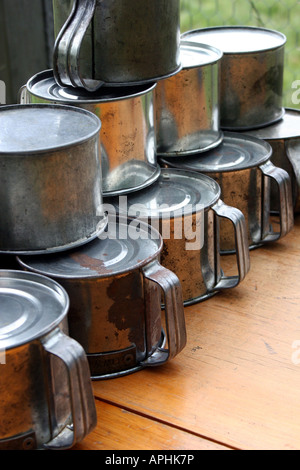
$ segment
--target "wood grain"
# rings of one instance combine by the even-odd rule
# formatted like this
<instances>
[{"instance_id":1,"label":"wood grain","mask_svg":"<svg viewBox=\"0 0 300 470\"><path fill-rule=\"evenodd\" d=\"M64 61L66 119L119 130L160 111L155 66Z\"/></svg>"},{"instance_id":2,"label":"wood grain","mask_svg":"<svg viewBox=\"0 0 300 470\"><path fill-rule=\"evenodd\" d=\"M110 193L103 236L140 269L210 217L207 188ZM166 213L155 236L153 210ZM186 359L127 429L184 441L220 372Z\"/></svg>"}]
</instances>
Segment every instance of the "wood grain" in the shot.
<instances>
[{"instance_id":1,"label":"wood grain","mask_svg":"<svg viewBox=\"0 0 300 470\"><path fill-rule=\"evenodd\" d=\"M297 216L294 230L280 241L251 251L251 269L245 280L235 289L221 293L206 301L186 309L188 341L186 348L174 359L165 365L154 369L147 369L123 378L93 383L96 397L156 421L237 449L300 449L300 411L299 407L300 375L300 345L300 220ZM234 257L226 257L223 262L227 272L234 269Z\"/></svg>"},{"instance_id":2,"label":"wood grain","mask_svg":"<svg viewBox=\"0 0 300 470\"><path fill-rule=\"evenodd\" d=\"M98 417L98 426L84 441L73 448L73 450L99 450L103 451L134 450L182 450L228 450L226 447L178 429L139 415L118 407L96 400L96 404Z\"/></svg>"}]
</instances>

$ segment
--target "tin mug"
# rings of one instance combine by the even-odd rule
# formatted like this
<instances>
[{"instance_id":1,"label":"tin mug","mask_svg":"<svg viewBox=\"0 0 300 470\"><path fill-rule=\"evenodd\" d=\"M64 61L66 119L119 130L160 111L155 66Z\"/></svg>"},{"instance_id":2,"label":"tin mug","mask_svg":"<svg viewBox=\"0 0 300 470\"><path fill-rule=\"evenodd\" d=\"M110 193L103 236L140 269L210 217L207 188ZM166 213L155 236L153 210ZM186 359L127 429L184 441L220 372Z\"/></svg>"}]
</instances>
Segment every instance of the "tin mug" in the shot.
<instances>
[{"instance_id":1,"label":"tin mug","mask_svg":"<svg viewBox=\"0 0 300 470\"><path fill-rule=\"evenodd\" d=\"M56 38L53 57L53 66L55 78L58 84L62 86L69 86L82 87L90 91L97 89L105 83L117 86L158 80L176 73L181 68L179 48L180 38L180 0L73 0L53 0L55 34Z\"/></svg>"},{"instance_id":2,"label":"tin mug","mask_svg":"<svg viewBox=\"0 0 300 470\"><path fill-rule=\"evenodd\" d=\"M219 26L193 30L183 33L182 39L207 44L221 50L223 54L221 61L221 73L220 112L221 128L225 130L240 131L258 128L271 124L280 120L284 116L283 97L284 55L286 40L285 35L277 31L263 28L248 26Z\"/></svg>"},{"instance_id":3,"label":"tin mug","mask_svg":"<svg viewBox=\"0 0 300 470\"><path fill-rule=\"evenodd\" d=\"M272 125L258 129L246 132L244 133L264 140L270 144L272 148L272 156L271 160L274 165L287 171L291 179L293 200L294 213L297 214L300 212L300 111L296 109L286 108L282 120ZM271 210L277 214L279 209L276 187L271 186Z\"/></svg>"},{"instance_id":4,"label":"tin mug","mask_svg":"<svg viewBox=\"0 0 300 470\"><path fill-rule=\"evenodd\" d=\"M24 257L19 258L21 266L25 269L46 275L60 283L66 290L70 299L70 309L68 319L70 336L81 344L87 355L93 380L112 379L138 371L144 368L163 364L175 357L186 345L186 334L181 285L176 275L160 265L159 256L162 249L162 240L158 233L146 224L139 224L135 229L133 221L111 217L106 232L99 239L95 240L81 249L58 255ZM162 315L160 300L162 291L166 302L165 316Z\"/></svg>"},{"instance_id":5,"label":"tin mug","mask_svg":"<svg viewBox=\"0 0 300 470\"><path fill-rule=\"evenodd\" d=\"M0 352L2 359L0 363L1 376L0 387L0 408L1 412L0 431L0 450L29 450L44 449L49 450L68 449L85 438L96 425L97 419L94 399L91 385L89 365L83 349L78 343L68 336L68 329L66 317L69 307L69 297L61 286L48 278L27 272L0 270Z\"/></svg>"},{"instance_id":6,"label":"tin mug","mask_svg":"<svg viewBox=\"0 0 300 470\"><path fill-rule=\"evenodd\" d=\"M217 146L222 142L223 134L220 128L220 117L219 113L220 97L220 62L223 54L218 50L209 46L181 40L181 49L182 70L174 76L158 82L155 91L155 110L157 145L157 154L168 157L195 154L206 151Z\"/></svg>"},{"instance_id":7,"label":"tin mug","mask_svg":"<svg viewBox=\"0 0 300 470\"><path fill-rule=\"evenodd\" d=\"M52 69L38 73L32 77L20 91L19 97L21 104L30 104L43 103L74 106L91 112L101 120L101 130L99 134L99 142L101 159L102 181L102 195L124 194L144 188L156 181L160 173L160 168L157 162L153 103L156 84L146 84L128 87L103 87L93 93L77 88L62 88L55 82Z\"/></svg>"},{"instance_id":8,"label":"tin mug","mask_svg":"<svg viewBox=\"0 0 300 470\"><path fill-rule=\"evenodd\" d=\"M99 134L101 123L97 116L85 110L67 106L44 104L14 105L0 107L0 210L1 214L0 237L0 253L6 254L35 253L46 253L62 251L87 243L102 233L107 224L106 216L102 212L102 192L101 169L99 155Z\"/></svg>"},{"instance_id":9,"label":"tin mug","mask_svg":"<svg viewBox=\"0 0 300 470\"><path fill-rule=\"evenodd\" d=\"M277 167L271 162L272 148L267 142L257 138L238 133L225 132L223 143L217 148L199 156L179 159L161 159L162 164L170 168L179 168L192 171L197 171L211 177L220 185L222 198L225 203L239 209L244 215L246 221L248 242L250 250L263 244L276 241L284 237L294 227L294 220L291 181L287 171ZM221 222L221 252L226 253L235 253L235 242L228 222ZM271 200L271 183L276 184L279 209L279 230L275 232L270 220L271 212L270 208Z\"/></svg>"},{"instance_id":10,"label":"tin mug","mask_svg":"<svg viewBox=\"0 0 300 470\"><path fill-rule=\"evenodd\" d=\"M222 203L220 186L210 177L193 172L174 169L162 169L160 178L154 185L142 191L133 194L126 198L104 198L104 207L114 206L118 214L125 215L145 221L160 232L163 239L164 245L161 255L161 264L177 276L182 287L184 305L187 306L206 299L225 289L234 288L242 282L249 270L250 266L247 232L244 216L239 210ZM231 276L224 274L221 266L219 225L221 220L228 220L235 240L237 275Z\"/></svg>"}]
</instances>

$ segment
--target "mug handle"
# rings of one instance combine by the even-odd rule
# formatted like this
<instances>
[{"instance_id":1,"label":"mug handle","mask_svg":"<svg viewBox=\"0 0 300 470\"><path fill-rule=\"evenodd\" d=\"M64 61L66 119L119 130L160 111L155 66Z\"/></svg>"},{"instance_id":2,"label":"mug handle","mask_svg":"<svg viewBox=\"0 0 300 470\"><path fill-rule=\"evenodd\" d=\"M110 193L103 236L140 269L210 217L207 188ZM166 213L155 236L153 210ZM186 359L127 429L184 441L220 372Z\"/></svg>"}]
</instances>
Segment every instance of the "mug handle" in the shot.
<instances>
[{"instance_id":1,"label":"mug handle","mask_svg":"<svg viewBox=\"0 0 300 470\"><path fill-rule=\"evenodd\" d=\"M97 422L96 408L91 384L89 364L85 353L82 347L75 340L65 335L60 329L49 335L42 341L45 351L50 355L52 355L62 360L67 369L70 392L70 396L72 416L73 421L72 426L67 426L52 440L46 444L44 444L44 448L48 450L62 449L68 449L81 440L96 426ZM53 411L49 416L55 427L55 417ZM51 382L51 374L49 379Z\"/></svg>"},{"instance_id":2,"label":"mug handle","mask_svg":"<svg viewBox=\"0 0 300 470\"><path fill-rule=\"evenodd\" d=\"M165 300L165 313L166 333L168 345L168 349L159 348L148 358L142 362L142 365L147 366L154 366L162 364L176 356L185 346L187 341L184 308L181 285L177 276L172 272L160 265L158 261L153 261L142 269L145 279L153 282L160 286L164 294Z\"/></svg>"},{"instance_id":3,"label":"mug handle","mask_svg":"<svg viewBox=\"0 0 300 470\"><path fill-rule=\"evenodd\" d=\"M96 0L74 0L72 10L69 17L60 31L56 39L53 52L53 69L54 77L59 86L64 87L69 86L78 87L82 87L91 92L95 91L102 86L105 82L89 79L85 79L81 76L79 59L82 43L85 35L94 15L96 6Z\"/></svg>"},{"instance_id":4,"label":"mug handle","mask_svg":"<svg viewBox=\"0 0 300 470\"><path fill-rule=\"evenodd\" d=\"M250 269L250 261L249 246L246 222L243 213L238 209L227 205L220 199L212 208L216 217L227 219L232 222L235 234L236 257L238 270L238 275L234 276L227 276L223 275L220 280L212 290L216 291L224 289L229 289L235 287L243 280ZM217 254L217 260L219 255L219 243L216 244ZM219 228L217 231L217 238L219 238Z\"/></svg>"},{"instance_id":5,"label":"mug handle","mask_svg":"<svg viewBox=\"0 0 300 470\"><path fill-rule=\"evenodd\" d=\"M285 144L285 149L287 157L292 167L292 188L295 192L293 202L294 209L294 213L300 213L300 163L299 142L299 138L289 139Z\"/></svg>"},{"instance_id":6,"label":"mug handle","mask_svg":"<svg viewBox=\"0 0 300 470\"><path fill-rule=\"evenodd\" d=\"M18 94L18 100L17 100L19 104L30 104L29 94L28 93L27 89L27 85L24 85L19 89Z\"/></svg>"},{"instance_id":7,"label":"mug handle","mask_svg":"<svg viewBox=\"0 0 300 470\"><path fill-rule=\"evenodd\" d=\"M266 243L275 241L283 237L290 232L294 225L294 215L291 180L288 173L284 169L274 166L272 162L269 161L259 167L263 175L263 193L262 197L263 203L262 226L262 237L261 242ZM280 228L280 232L274 232L270 225L270 183L272 179L275 182L278 188L279 206Z\"/></svg>"}]
</instances>

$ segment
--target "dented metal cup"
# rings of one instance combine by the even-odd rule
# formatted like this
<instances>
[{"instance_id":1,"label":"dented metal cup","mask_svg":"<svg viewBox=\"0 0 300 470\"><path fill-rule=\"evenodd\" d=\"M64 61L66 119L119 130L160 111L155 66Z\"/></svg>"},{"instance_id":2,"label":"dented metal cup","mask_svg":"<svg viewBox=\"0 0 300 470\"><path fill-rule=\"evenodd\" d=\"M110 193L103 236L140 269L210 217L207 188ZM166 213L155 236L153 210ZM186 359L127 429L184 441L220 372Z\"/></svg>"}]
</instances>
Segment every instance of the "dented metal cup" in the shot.
<instances>
[{"instance_id":1,"label":"dented metal cup","mask_svg":"<svg viewBox=\"0 0 300 470\"><path fill-rule=\"evenodd\" d=\"M93 379L113 378L135 372L143 368L162 364L172 359L185 347L186 341L185 321L181 287L177 276L160 265L159 258L162 248L162 241L159 233L146 224L136 224L130 219L109 218L107 231L98 239L81 249L56 256L32 257L20 258L20 263L25 269L43 274L58 281L65 288L70 298L70 307L68 321L70 336L82 345L87 355ZM162 318L161 305L161 292L165 300L165 319Z\"/></svg>"}]
</instances>

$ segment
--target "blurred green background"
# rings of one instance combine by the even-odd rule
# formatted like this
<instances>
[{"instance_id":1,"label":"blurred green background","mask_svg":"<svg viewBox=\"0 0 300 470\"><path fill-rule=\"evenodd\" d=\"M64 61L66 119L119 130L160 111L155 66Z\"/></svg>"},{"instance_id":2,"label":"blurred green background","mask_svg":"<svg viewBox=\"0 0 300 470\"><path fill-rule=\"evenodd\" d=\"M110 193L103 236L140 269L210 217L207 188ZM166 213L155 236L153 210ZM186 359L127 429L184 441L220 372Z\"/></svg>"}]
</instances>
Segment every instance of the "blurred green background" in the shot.
<instances>
[{"instance_id":1,"label":"blurred green background","mask_svg":"<svg viewBox=\"0 0 300 470\"><path fill-rule=\"evenodd\" d=\"M284 106L289 107L300 108L300 104L293 102L293 97L300 101L300 6L300 2L295 0L181 0L181 31L209 26L228 25L244 25L259 26L280 31L286 35L284 87ZM6 83L7 93L7 103L16 102L19 88L26 83L31 76L47 68L52 68L52 53L54 41L53 32L53 21L52 0L0 0L0 79ZM294 82L297 89L291 88Z\"/></svg>"},{"instance_id":2,"label":"blurred green background","mask_svg":"<svg viewBox=\"0 0 300 470\"><path fill-rule=\"evenodd\" d=\"M243 25L258 26L279 31L285 35L287 39L285 51L284 92L284 106L300 109L300 68L300 2L293 0L181 0L181 32L193 29L212 26L227 25ZM297 88L292 88L293 84Z\"/></svg>"}]
</instances>

